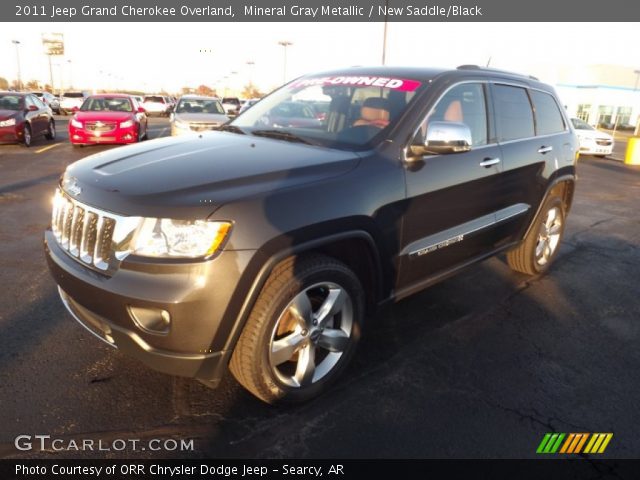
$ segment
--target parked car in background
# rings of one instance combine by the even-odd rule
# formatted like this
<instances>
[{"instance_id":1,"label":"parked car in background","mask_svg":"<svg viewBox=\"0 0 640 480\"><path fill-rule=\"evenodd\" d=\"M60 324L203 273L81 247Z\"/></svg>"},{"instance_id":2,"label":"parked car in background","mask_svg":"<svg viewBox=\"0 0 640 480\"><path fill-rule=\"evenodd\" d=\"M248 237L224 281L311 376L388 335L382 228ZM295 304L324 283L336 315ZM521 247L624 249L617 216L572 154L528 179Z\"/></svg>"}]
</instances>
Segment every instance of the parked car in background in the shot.
<instances>
[{"instance_id":1,"label":"parked car in background","mask_svg":"<svg viewBox=\"0 0 640 480\"><path fill-rule=\"evenodd\" d=\"M51 109L53 113L58 114L60 113L60 102L59 98L49 92L32 92L32 94L36 96L46 105Z\"/></svg>"},{"instance_id":2,"label":"parked car in background","mask_svg":"<svg viewBox=\"0 0 640 480\"><path fill-rule=\"evenodd\" d=\"M186 133L213 130L225 123L229 120L218 98L212 97L187 95L180 98L176 106L175 110L171 115L171 135L174 136Z\"/></svg>"},{"instance_id":3,"label":"parked car in background","mask_svg":"<svg viewBox=\"0 0 640 480\"><path fill-rule=\"evenodd\" d=\"M123 94L100 94L88 97L79 109L75 109L72 117L69 122L69 139L73 145L102 144L106 143L113 144L122 144L139 142L147 137L147 119L145 111L132 96Z\"/></svg>"},{"instance_id":4,"label":"parked car in background","mask_svg":"<svg viewBox=\"0 0 640 480\"><path fill-rule=\"evenodd\" d=\"M148 116L169 116L172 107L170 102L168 98L164 96L160 95L148 95L144 97L144 101L143 106Z\"/></svg>"},{"instance_id":5,"label":"parked car in background","mask_svg":"<svg viewBox=\"0 0 640 480\"><path fill-rule=\"evenodd\" d=\"M74 108L80 108L84 101L89 95L89 92L79 91L70 91L63 93L60 97L60 102L59 107L60 113L66 115L71 113Z\"/></svg>"},{"instance_id":6,"label":"parked car in background","mask_svg":"<svg viewBox=\"0 0 640 480\"><path fill-rule=\"evenodd\" d=\"M267 125L278 127L293 127L320 128L322 124L317 112L309 102L303 102L289 101L278 104L268 111L262 121Z\"/></svg>"},{"instance_id":7,"label":"parked car in background","mask_svg":"<svg viewBox=\"0 0 640 480\"><path fill-rule=\"evenodd\" d=\"M239 98L235 97L223 97L222 101L222 105L227 115L234 116L238 114L240 109L241 105Z\"/></svg>"},{"instance_id":8,"label":"parked car in background","mask_svg":"<svg viewBox=\"0 0 640 480\"><path fill-rule=\"evenodd\" d=\"M240 114L247 110L259 101L260 101L260 98L253 98L245 101L242 105L238 113L239 114Z\"/></svg>"},{"instance_id":9,"label":"parked car in background","mask_svg":"<svg viewBox=\"0 0 640 480\"><path fill-rule=\"evenodd\" d=\"M56 135L55 124L50 108L34 95L29 93L7 92L0 92L0 143L22 143L27 147L31 146L33 139L42 136L50 140L54 140Z\"/></svg>"},{"instance_id":10,"label":"parked car in background","mask_svg":"<svg viewBox=\"0 0 640 480\"><path fill-rule=\"evenodd\" d=\"M610 134L598 130L579 118L572 118L571 121L580 142L580 153L600 157L604 157L612 153L614 145L614 138Z\"/></svg>"}]
</instances>

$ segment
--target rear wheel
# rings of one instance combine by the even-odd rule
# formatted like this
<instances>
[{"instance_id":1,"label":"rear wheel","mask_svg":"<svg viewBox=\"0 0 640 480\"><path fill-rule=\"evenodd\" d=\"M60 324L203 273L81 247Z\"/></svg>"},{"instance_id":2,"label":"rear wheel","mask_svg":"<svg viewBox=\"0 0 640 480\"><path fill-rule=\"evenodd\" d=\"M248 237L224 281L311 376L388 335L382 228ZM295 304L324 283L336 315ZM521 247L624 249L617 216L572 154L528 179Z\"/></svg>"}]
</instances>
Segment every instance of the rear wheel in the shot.
<instances>
[{"instance_id":1,"label":"rear wheel","mask_svg":"<svg viewBox=\"0 0 640 480\"><path fill-rule=\"evenodd\" d=\"M507 254L507 260L509 265L513 270L532 275L543 273L548 269L556 255L564 233L565 215L563 202L559 197L553 196L547 199L524 241L518 247Z\"/></svg>"},{"instance_id":2,"label":"rear wheel","mask_svg":"<svg viewBox=\"0 0 640 480\"><path fill-rule=\"evenodd\" d=\"M275 268L262 290L242 333L231 359L230 368L237 380L254 395L268 403L300 403L321 394L340 374L352 358L360 336L364 311L364 293L358 277L344 264L332 258L319 255L293 257L284 261Z\"/></svg>"},{"instance_id":3,"label":"rear wheel","mask_svg":"<svg viewBox=\"0 0 640 480\"><path fill-rule=\"evenodd\" d=\"M49 140L54 140L56 136L56 132L54 120L50 120L47 132L45 134L45 138Z\"/></svg>"}]
</instances>

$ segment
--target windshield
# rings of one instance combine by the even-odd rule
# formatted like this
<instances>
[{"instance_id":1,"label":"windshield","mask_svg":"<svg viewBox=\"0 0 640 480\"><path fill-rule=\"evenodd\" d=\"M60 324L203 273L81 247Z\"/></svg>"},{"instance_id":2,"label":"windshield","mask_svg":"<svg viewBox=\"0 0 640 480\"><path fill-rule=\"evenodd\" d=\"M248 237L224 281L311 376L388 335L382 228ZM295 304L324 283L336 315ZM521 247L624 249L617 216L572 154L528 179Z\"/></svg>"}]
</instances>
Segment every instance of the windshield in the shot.
<instances>
[{"instance_id":1,"label":"windshield","mask_svg":"<svg viewBox=\"0 0 640 480\"><path fill-rule=\"evenodd\" d=\"M123 112L133 112L133 107L130 99L122 97L89 97L83 104L80 109L82 111L100 111Z\"/></svg>"},{"instance_id":2,"label":"windshield","mask_svg":"<svg viewBox=\"0 0 640 480\"><path fill-rule=\"evenodd\" d=\"M23 109L24 102L23 101L23 97L18 95L0 95L0 110L18 111Z\"/></svg>"},{"instance_id":3,"label":"windshield","mask_svg":"<svg viewBox=\"0 0 640 480\"><path fill-rule=\"evenodd\" d=\"M360 149L369 144L375 139L381 139L395 123L421 88L421 82L415 80L370 76L342 76L316 77L310 76L296 80L281 88L238 116L230 125L238 127L245 133L344 149Z\"/></svg>"},{"instance_id":4,"label":"windshield","mask_svg":"<svg viewBox=\"0 0 640 480\"><path fill-rule=\"evenodd\" d=\"M218 100L214 99L183 98L179 102L174 113L194 113L217 114L224 114L224 110Z\"/></svg>"},{"instance_id":5,"label":"windshield","mask_svg":"<svg viewBox=\"0 0 640 480\"><path fill-rule=\"evenodd\" d=\"M574 128L582 130L595 130L595 128L594 128L587 123L582 120L575 118L571 119Z\"/></svg>"}]
</instances>

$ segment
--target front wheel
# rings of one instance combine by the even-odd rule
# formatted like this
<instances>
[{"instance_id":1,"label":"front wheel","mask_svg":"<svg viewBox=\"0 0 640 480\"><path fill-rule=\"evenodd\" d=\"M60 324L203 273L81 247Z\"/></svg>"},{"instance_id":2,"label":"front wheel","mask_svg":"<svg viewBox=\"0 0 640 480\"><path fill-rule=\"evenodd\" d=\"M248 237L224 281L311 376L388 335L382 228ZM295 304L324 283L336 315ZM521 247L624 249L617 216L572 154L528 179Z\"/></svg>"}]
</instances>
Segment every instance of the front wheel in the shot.
<instances>
[{"instance_id":1,"label":"front wheel","mask_svg":"<svg viewBox=\"0 0 640 480\"><path fill-rule=\"evenodd\" d=\"M517 248L507 253L507 260L509 265L513 270L532 275L544 273L549 267L557 253L564 233L565 217L565 209L562 201L559 197L553 196L546 200L539 214L522 243Z\"/></svg>"},{"instance_id":2,"label":"front wheel","mask_svg":"<svg viewBox=\"0 0 640 480\"><path fill-rule=\"evenodd\" d=\"M30 147L32 143L32 134L30 126L26 123L24 127L23 138L23 143L26 148Z\"/></svg>"},{"instance_id":3,"label":"front wheel","mask_svg":"<svg viewBox=\"0 0 640 480\"><path fill-rule=\"evenodd\" d=\"M268 403L297 403L309 400L323 392L343 371L352 357L359 339L364 315L364 294L360 281L348 266L330 257L319 255L288 258L275 268L263 288L241 335L230 362L230 369L237 380L254 395Z\"/></svg>"}]
</instances>

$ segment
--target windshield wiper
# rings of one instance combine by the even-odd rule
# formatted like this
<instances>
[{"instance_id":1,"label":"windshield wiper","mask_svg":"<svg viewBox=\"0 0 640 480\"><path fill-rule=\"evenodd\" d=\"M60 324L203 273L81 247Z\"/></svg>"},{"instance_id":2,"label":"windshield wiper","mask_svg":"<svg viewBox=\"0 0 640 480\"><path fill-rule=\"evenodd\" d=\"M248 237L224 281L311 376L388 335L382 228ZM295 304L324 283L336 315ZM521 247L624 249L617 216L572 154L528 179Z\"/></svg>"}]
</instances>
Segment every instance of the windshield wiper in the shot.
<instances>
[{"instance_id":1,"label":"windshield wiper","mask_svg":"<svg viewBox=\"0 0 640 480\"><path fill-rule=\"evenodd\" d=\"M226 131L239 134L247 134L242 129L234 125L226 124L224 124L217 128L221 131Z\"/></svg>"},{"instance_id":2,"label":"windshield wiper","mask_svg":"<svg viewBox=\"0 0 640 480\"><path fill-rule=\"evenodd\" d=\"M255 130L251 132L253 135L260 136L288 141L293 142L301 143L309 145L315 145L314 143L290 132L276 129L271 130Z\"/></svg>"}]
</instances>

